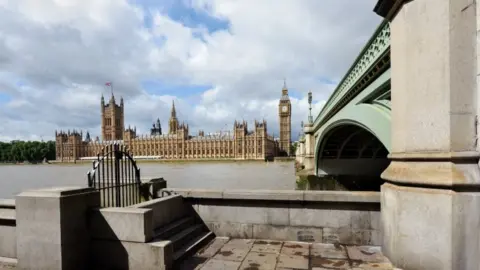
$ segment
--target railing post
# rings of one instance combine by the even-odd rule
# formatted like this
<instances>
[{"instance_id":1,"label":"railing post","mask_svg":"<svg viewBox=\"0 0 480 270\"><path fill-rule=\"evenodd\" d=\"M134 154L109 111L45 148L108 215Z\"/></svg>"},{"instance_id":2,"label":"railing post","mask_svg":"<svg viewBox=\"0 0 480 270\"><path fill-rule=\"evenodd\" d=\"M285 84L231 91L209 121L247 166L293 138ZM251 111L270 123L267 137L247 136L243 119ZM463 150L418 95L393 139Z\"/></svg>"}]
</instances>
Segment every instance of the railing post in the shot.
<instances>
[{"instance_id":1,"label":"railing post","mask_svg":"<svg viewBox=\"0 0 480 270\"><path fill-rule=\"evenodd\" d=\"M119 162L120 158L120 152L118 148L118 144L115 144L114 147L114 160L115 180L115 188L114 186L116 196L116 200L115 205L118 207L122 206L121 205L121 199L120 188L121 190L120 181L120 166Z\"/></svg>"}]
</instances>

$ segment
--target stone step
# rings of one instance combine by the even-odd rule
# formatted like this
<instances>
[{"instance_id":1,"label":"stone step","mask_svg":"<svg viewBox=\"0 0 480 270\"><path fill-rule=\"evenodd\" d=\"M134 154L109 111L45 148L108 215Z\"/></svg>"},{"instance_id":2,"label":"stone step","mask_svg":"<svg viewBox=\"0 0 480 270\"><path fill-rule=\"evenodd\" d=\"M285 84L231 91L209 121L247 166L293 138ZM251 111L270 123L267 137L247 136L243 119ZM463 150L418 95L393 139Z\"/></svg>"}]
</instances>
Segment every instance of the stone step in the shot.
<instances>
[{"instance_id":1,"label":"stone step","mask_svg":"<svg viewBox=\"0 0 480 270\"><path fill-rule=\"evenodd\" d=\"M179 219L169 224L159 228L155 229L154 234L154 238L157 239L165 239L172 236L190 226L194 224L195 219L191 216L187 216Z\"/></svg>"},{"instance_id":2,"label":"stone step","mask_svg":"<svg viewBox=\"0 0 480 270\"><path fill-rule=\"evenodd\" d=\"M173 258L175 262L181 261L186 256L193 254L202 248L213 239L215 238L215 237L214 233L210 231L205 231L207 232L202 232L201 234L194 238L179 249L175 251Z\"/></svg>"},{"instance_id":3,"label":"stone step","mask_svg":"<svg viewBox=\"0 0 480 270\"><path fill-rule=\"evenodd\" d=\"M1 225L10 226L15 226L16 224L16 214L15 209L12 209L0 208L0 227Z\"/></svg>"},{"instance_id":4,"label":"stone step","mask_svg":"<svg viewBox=\"0 0 480 270\"><path fill-rule=\"evenodd\" d=\"M190 226L169 238L169 239L172 243L174 251L175 252L180 249L188 242L192 239L198 236L201 232L205 230L206 227L202 224L195 224L191 226Z\"/></svg>"},{"instance_id":5,"label":"stone step","mask_svg":"<svg viewBox=\"0 0 480 270\"><path fill-rule=\"evenodd\" d=\"M0 199L0 208L15 209L15 200L13 199Z\"/></svg>"}]
</instances>

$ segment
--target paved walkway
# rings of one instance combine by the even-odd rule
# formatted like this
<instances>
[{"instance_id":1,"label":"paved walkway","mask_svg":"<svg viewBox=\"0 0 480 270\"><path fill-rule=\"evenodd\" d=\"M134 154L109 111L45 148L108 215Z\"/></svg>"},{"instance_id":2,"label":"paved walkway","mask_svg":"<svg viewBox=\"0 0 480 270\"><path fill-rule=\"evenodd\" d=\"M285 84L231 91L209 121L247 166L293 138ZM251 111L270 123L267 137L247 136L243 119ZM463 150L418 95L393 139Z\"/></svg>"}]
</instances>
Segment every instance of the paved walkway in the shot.
<instances>
[{"instance_id":1,"label":"paved walkway","mask_svg":"<svg viewBox=\"0 0 480 270\"><path fill-rule=\"evenodd\" d=\"M381 252L379 247L365 246L348 246L329 244L297 242L285 242L265 240L241 239L233 239L218 237L198 253L184 261L180 268L182 270L191 270L195 269L206 270L287 270L311 269L314 270L334 269L364 270L391 270L395 269L388 260Z\"/></svg>"}]
</instances>

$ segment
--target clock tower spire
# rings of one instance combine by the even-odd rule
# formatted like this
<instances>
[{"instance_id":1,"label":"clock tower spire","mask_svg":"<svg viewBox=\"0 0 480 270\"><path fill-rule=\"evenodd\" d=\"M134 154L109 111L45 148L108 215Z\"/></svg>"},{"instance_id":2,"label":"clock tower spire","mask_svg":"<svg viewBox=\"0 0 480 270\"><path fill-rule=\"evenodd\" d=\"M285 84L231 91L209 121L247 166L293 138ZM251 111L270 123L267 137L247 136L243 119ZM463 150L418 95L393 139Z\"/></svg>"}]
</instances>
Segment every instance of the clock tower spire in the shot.
<instances>
[{"instance_id":1,"label":"clock tower spire","mask_svg":"<svg viewBox=\"0 0 480 270\"><path fill-rule=\"evenodd\" d=\"M282 95L279 102L279 112L280 134L280 143L279 141L280 154L289 156L292 154L290 150L291 150L291 103L288 94L288 89L286 85L286 80L284 80L284 85L282 89Z\"/></svg>"}]
</instances>

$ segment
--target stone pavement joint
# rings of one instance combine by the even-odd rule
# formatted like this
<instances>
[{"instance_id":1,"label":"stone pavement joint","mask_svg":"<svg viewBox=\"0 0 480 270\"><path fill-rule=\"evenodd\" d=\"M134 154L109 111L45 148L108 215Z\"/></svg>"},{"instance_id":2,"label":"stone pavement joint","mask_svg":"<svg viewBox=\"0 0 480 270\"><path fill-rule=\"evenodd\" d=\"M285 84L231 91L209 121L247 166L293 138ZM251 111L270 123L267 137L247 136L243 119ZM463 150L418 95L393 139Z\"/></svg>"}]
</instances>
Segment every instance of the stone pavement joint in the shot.
<instances>
[{"instance_id":1,"label":"stone pavement joint","mask_svg":"<svg viewBox=\"0 0 480 270\"><path fill-rule=\"evenodd\" d=\"M388 259L382 253L380 247L372 246L349 246L338 244L312 243L288 241L279 241L255 239L231 239L224 237L217 237L196 254L185 260L180 266L180 270L302 270L330 270L334 269L361 270L401 270L393 266Z\"/></svg>"}]
</instances>

